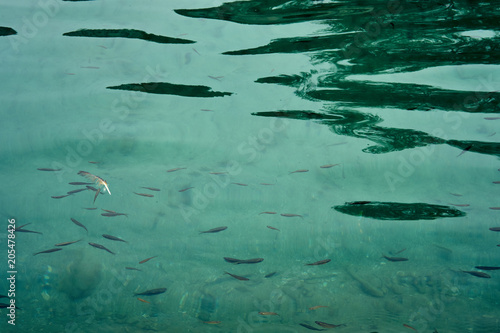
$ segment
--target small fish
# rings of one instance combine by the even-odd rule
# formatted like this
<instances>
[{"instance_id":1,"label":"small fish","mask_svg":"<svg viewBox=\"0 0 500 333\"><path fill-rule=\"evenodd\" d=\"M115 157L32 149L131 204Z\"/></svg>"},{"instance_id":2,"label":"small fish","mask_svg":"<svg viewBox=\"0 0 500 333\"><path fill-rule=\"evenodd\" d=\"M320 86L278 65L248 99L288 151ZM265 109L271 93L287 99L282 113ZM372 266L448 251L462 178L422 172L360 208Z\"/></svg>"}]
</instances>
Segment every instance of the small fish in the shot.
<instances>
[{"instance_id":1,"label":"small fish","mask_svg":"<svg viewBox=\"0 0 500 333\"><path fill-rule=\"evenodd\" d=\"M96 188L92 186L88 185L85 187L89 190L97 192L98 191L97 188Z\"/></svg>"},{"instance_id":2,"label":"small fish","mask_svg":"<svg viewBox=\"0 0 500 333\"><path fill-rule=\"evenodd\" d=\"M407 249L405 248L403 249L398 251L394 253L393 254L392 252L390 253L395 255L403 252Z\"/></svg>"},{"instance_id":3,"label":"small fish","mask_svg":"<svg viewBox=\"0 0 500 333\"><path fill-rule=\"evenodd\" d=\"M224 256L224 260L231 263L238 264L250 264L259 263L263 261L265 259L261 258L258 258L243 260L233 258L225 257Z\"/></svg>"},{"instance_id":4,"label":"small fish","mask_svg":"<svg viewBox=\"0 0 500 333\"><path fill-rule=\"evenodd\" d=\"M75 219L74 218L70 218L73 223L82 228L86 230L88 234L88 231L86 227L81 223Z\"/></svg>"},{"instance_id":5,"label":"small fish","mask_svg":"<svg viewBox=\"0 0 500 333\"><path fill-rule=\"evenodd\" d=\"M219 324L222 322L220 321L203 321L203 323L208 324Z\"/></svg>"},{"instance_id":6,"label":"small fish","mask_svg":"<svg viewBox=\"0 0 500 333\"><path fill-rule=\"evenodd\" d=\"M483 119L488 120L495 120L500 119L500 117L486 117Z\"/></svg>"},{"instance_id":7,"label":"small fish","mask_svg":"<svg viewBox=\"0 0 500 333\"><path fill-rule=\"evenodd\" d=\"M69 194L65 194L67 195L53 196L51 196L51 198L58 199L63 198L69 196Z\"/></svg>"},{"instance_id":8,"label":"small fish","mask_svg":"<svg viewBox=\"0 0 500 333\"><path fill-rule=\"evenodd\" d=\"M85 208L83 209L90 210L95 210L98 208L94 207L89 207L91 208Z\"/></svg>"},{"instance_id":9,"label":"small fish","mask_svg":"<svg viewBox=\"0 0 500 333\"><path fill-rule=\"evenodd\" d=\"M321 308L325 308L329 306L318 305L316 306L310 307L309 310L313 311L311 310L315 310Z\"/></svg>"},{"instance_id":10,"label":"small fish","mask_svg":"<svg viewBox=\"0 0 500 333\"><path fill-rule=\"evenodd\" d=\"M208 174L217 175L221 175L229 173L227 172L211 172Z\"/></svg>"},{"instance_id":11,"label":"small fish","mask_svg":"<svg viewBox=\"0 0 500 333\"><path fill-rule=\"evenodd\" d=\"M406 261L410 260L408 258L400 257L390 257L383 255L383 258L387 259L388 261L395 262L399 262Z\"/></svg>"},{"instance_id":12,"label":"small fish","mask_svg":"<svg viewBox=\"0 0 500 333\"><path fill-rule=\"evenodd\" d=\"M280 315L274 312L258 312L258 314L268 316L268 315L273 316L278 316Z\"/></svg>"},{"instance_id":13,"label":"small fish","mask_svg":"<svg viewBox=\"0 0 500 333\"><path fill-rule=\"evenodd\" d=\"M310 171L306 169L298 169L300 170L296 170L289 173L289 174L298 173L304 173Z\"/></svg>"},{"instance_id":14,"label":"small fish","mask_svg":"<svg viewBox=\"0 0 500 333\"><path fill-rule=\"evenodd\" d=\"M323 259L325 260L321 260L313 263L305 264L306 265L322 265L330 262L332 260L330 259Z\"/></svg>"},{"instance_id":15,"label":"small fish","mask_svg":"<svg viewBox=\"0 0 500 333\"><path fill-rule=\"evenodd\" d=\"M104 209L101 209L104 211L110 213L116 213L116 211Z\"/></svg>"},{"instance_id":16,"label":"small fish","mask_svg":"<svg viewBox=\"0 0 500 333\"><path fill-rule=\"evenodd\" d=\"M174 172L180 170L187 169L184 167L177 167L179 168L175 168L167 170L166 172Z\"/></svg>"},{"instance_id":17,"label":"small fish","mask_svg":"<svg viewBox=\"0 0 500 333\"><path fill-rule=\"evenodd\" d=\"M88 161L88 163L93 164L98 164L101 162L93 161ZM98 68L97 66L96 68Z\"/></svg>"},{"instance_id":18,"label":"small fish","mask_svg":"<svg viewBox=\"0 0 500 333\"><path fill-rule=\"evenodd\" d=\"M94 183L82 182L71 182L67 184L74 185L90 185Z\"/></svg>"},{"instance_id":19,"label":"small fish","mask_svg":"<svg viewBox=\"0 0 500 333\"><path fill-rule=\"evenodd\" d=\"M269 278L275 275L276 274L278 273L276 272L271 272L273 273L269 273L265 275L265 278Z\"/></svg>"},{"instance_id":20,"label":"small fish","mask_svg":"<svg viewBox=\"0 0 500 333\"><path fill-rule=\"evenodd\" d=\"M500 210L500 207L489 207L489 209L494 210Z\"/></svg>"},{"instance_id":21,"label":"small fish","mask_svg":"<svg viewBox=\"0 0 500 333\"><path fill-rule=\"evenodd\" d=\"M61 168L57 169L47 168L38 168L36 169L40 171L44 171L55 172L63 170Z\"/></svg>"},{"instance_id":22,"label":"small fish","mask_svg":"<svg viewBox=\"0 0 500 333\"><path fill-rule=\"evenodd\" d=\"M200 232L200 234L205 233L216 233L227 229L227 226L221 226L223 227L219 227L215 228L205 231Z\"/></svg>"},{"instance_id":23,"label":"small fish","mask_svg":"<svg viewBox=\"0 0 500 333\"><path fill-rule=\"evenodd\" d=\"M151 187L143 187L141 188L147 189L153 191L160 191L160 189Z\"/></svg>"},{"instance_id":24,"label":"small fish","mask_svg":"<svg viewBox=\"0 0 500 333\"><path fill-rule=\"evenodd\" d=\"M153 197L155 196L151 194L141 193L133 192L134 194L146 197Z\"/></svg>"},{"instance_id":25,"label":"small fish","mask_svg":"<svg viewBox=\"0 0 500 333\"><path fill-rule=\"evenodd\" d=\"M152 259L157 257L158 256L154 256L143 260L138 263L141 264L142 264Z\"/></svg>"},{"instance_id":26,"label":"small fish","mask_svg":"<svg viewBox=\"0 0 500 333\"><path fill-rule=\"evenodd\" d=\"M236 263L240 261L240 259L237 259L228 257L224 257L224 260L231 263Z\"/></svg>"},{"instance_id":27,"label":"small fish","mask_svg":"<svg viewBox=\"0 0 500 333\"><path fill-rule=\"evenodd\" d=\"M140 298L136 298L140 301L146 303L150 303L150 302Z\"/></svg>"},{"instance_id":28,"label":"small fish","mask_svg":"<svg viewBox=\"0 0 500 333\"><path fill-rule=\"evenodd\" d=\"M485 270L500 270L500 267L496 266L475 266L476 269Z\"/></svg>"},{"instance_id":29,"label":"small fish","mask_svg":"<svg viewBox=\"0 0 500 333\"><path fill-rule=\"evenodd\" d=\"M450 191L450 194L458 197L462 196L462 194L455 193L451 193Z\"/></svg>"},{"instance_id":30,"label":"small fish","mask_svg":"<svg viewBox=\"0 0 500 333\"><path fill-rule=\"evenodd\" d=\"M473 271L461 271L463 272L477 277L486 278L491 278L491 276L483 272Z\"/></svg>"},{"instance_id":31,"label":"small fish","mask_svg":"<svg viewBox=\"0 0 500 333\"><path fill-rule=\"evenodd\" d=\"M461 155L470 150L470 149L474 146L470 145L468 146L464 149L462 151L458 156L457 154L457 157L461 156Z\"/></svg>"},{"instance_id":32,"label":"small fish","mask_svg":"<svg viewBox=\"0 0 500 333\"><path fill-rule=\"evenodd\" d=\"M107 182L103 179L101 177L97 176L85 171L79 171L78 174L86 178L95 182L99 187L103 186L107 191L110 195L111 195Z\"/></svg>"},{"instance_id":33,"label":"small fish","mask_svg":"<svg viewBox=\"0 0 500 333\"><path fill-rule=\"evenodd\" d=\"M134 293L134 296L152 296L164 293L168 289L166 288L155 288L157 289L153 289L138 293Z\"/></svg>"},{"instance_id":34,"label":"small fish","mask_svg":"<svg viewBox=\"0 0 500 333\"><path fill-rule=\"evenodd\" d=\"M236 275L226 272L224 273L227 274L234 278L235 278L242 281L246 281L250 280L248 278Z\"/></svg>"},{"instance_id":35,"label":"small fish","mask_svg":"<svg viewBox=\"0 0 500 333\"><path fill-rule=\"evenodd\" d=\"M125 269L129 270L133 270L140 271L142 270L132 267L125 267Z\"/></svg>"},{"instance_id":36,"label":"small fish","mask_svg":"<svg viewBox=\"0 0 500 333\"><path fill-rule=\"evenodd\" d=\"M241 186L248 186L248 185L243 183L239 183L234 182L230 184L233 184Z\"/></svg>"},{"instance_id":37,"label":"small fish","mask_svg":"<svg viewBox=\"0 0 500 333\"><path fill-rule=\"evenodd\" d=\"M303 216L298 214L283 213L279 215L282 215L280 216L287 217L298 217L303 218Z\"/></svg>"},{"instance_id":38,"label":"small fish","mask_svg":"<svg viewBox=\"0 0 500 333\"><path fill-rule=\"evenodd\" d=\"M209 78L219 81L221 81L222 78L224 78L224 76L214 76L208 75Z\"/></svg>"},{"instance_id":39,"label":"small fish","mask_svg":"<svg viewBox=\"0 0 500 333\"><path fill-rule=\"evenodd\" d=\"M28 230L27 229L23 229L25 226L30 224L32 223L27 223L29 224L25 224L21 226L15 228L14 231L16 232L20 232L33 233L42 234L41 232Z\"/></svg>"},{"instance_id":40,"label":"small fish","mask_svg":"<svg viewBox=\"0 0 500 333\"><path fill-rule=\"evenodd\" d=\"M326 164L328 165L323 165L319 167L321 168L331 168L331 167L339 165L340 164Z\"/></svg>"},{"instance_id":41,"label":"small fish","mask_svg":"<svg viewBox=\"0 0 500 333\"><path fill-rule=\"evenodd\" d=\"M112 254L116 254L115 253L111 251L102 245L90 242L88 244L96 248L104 250Z\"/></svg>"},{"instance_id":42,"label":"small fish","mask_svg":"<svg viewBox=\"0 0 500 333\"><path fill-rule=\"evenodd\" d=\"M500 184L500 181L494 181L491 183L496 184Z\"/></svg>"},{"instance_id":43,"label":"small fish","mask_svg":"<svg viewBox=\"0 0 500 333\"><path fill-rule=\"evenodd\" d=\"M493 227L489 228L489 230L497 232L500 232L500 227Z\"/></svg>"},{"instance_id":44,"label":"small fish","mask_svg":"<svg viewBox=\"0 0 500 333\"><path fill-rule=\"evenodd\" d=\"M267 228L278 231L280 231L280 230L271 226L267 226Z\"/></svg>"},{"instance_id":45,"label":"small fish","mask_svg":"<svg viewBox=\"0 0 500 333\"><path fill-rule=\"evenodd\" d=\"M316 324L322 327L327 328L335 328L343 326L347 326L344 324L338 324L340 325L331 324L319 321L315 321Z\"/></svg>"},{"instance_id":46,"label":"small fish","mask_svg":"<svg viewBox=\"0 0 500 333\"><path fill-rule=\"evenodd\" d=\"M87 188L83 189L78 189L67 192L68 195L74 194L79 192L87 190Z\"/></svg>"},{"instance_id":47,"label":"small fish","mask_svg":"<svg viewBox=\"0 0 500 333\"><path fill-rule=\"evenodd\" d=\"M259 215L264 214L268 214L272 215L273 214L277 214L277 212L269 211L266 211L259 213Z\"/></svg>"},{"instance_id":48,"label":"small fish","mask_svg":"<svg viewBox=\"0 0 500 333\"><path fill-rule=\"evenodd\" d=\"M319 329L307 324L302 323L298 324L308 329L316 331L324 331L327 329Z\"/></svg>"},{"instance_id":49,"label":"small fish","mask_svg":"<svg viewBox=\"0 0 500 333\"><path fill-rule=\"evenodd\" d=\"M402 325L405 327L411 329L415 331L416 331L418 330L413 327L409 325L405 324Z\"/></svg>"},{"instance_id":50,"label":"small fish","mask_svg":"<svg viewBox=\"0 0 500 333\"><path fill-rule=\"evenodd\" d=\"M82 240L81 238L80 240L65 242L56 244L53 246L66 246L72 244L73 244Z\"/></svg>"},{"instance_id":51,"label":"small fish","mask_svg":"<svg viewBox=\"0 0 500 333\"><path fill-rule=\"evenodd\" d=\"M194 188L195 187L189 187L182 189L177 192L184 192L190 189Z\"/></svg>"},{"instance_id":52,"label":"small fish","mask_svg":"<svg viewBox=\"0 0 500 333\"><path fill-rule=\"evenodd\" d=\"M124 242L127 243L128 243L128 242L124 240L114 236L105 234L102 234L103 237L111 240Z\"/></svg>"},{"instance_id":53,"label":"small fish","mask_svg":"<svg viewBox=\"0 0 500 333\"><path fill-rule=\"evenodd\" d=\"M33 254L33 256L37 255L38 254L49 253L56 252L62 250L61 248L53 248L55 249L51 249L38 252Z\"/></svg>"},{"instance_id":54,"label":"small fish","mask_svg":"<svg viewBox=\"0 0 500 333\"><path fill-rule=\"evenodd\" d=\"M126 216L129 214L122 213L112 212L108 212L106 213L101 213L102 216L109 217L122 216Z\"/></svg>"}]
</instances>

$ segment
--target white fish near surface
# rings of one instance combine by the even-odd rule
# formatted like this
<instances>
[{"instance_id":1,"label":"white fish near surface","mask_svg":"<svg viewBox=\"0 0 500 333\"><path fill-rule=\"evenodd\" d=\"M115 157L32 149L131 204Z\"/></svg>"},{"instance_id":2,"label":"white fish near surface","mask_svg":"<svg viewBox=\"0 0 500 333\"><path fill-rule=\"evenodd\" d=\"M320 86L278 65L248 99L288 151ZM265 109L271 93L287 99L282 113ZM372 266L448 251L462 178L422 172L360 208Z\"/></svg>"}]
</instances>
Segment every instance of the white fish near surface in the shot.
<instances>
[{"instance_id":1,"label":"white fish near surface","mask_svg":"<svg viewBox=\"0 0 500 333\"><path fill-rule=\"evenodd\" d=\"M103 179L101 177L97 176L85 171L79 171L78 174L85 177L90 180L94 182L99 186L104 186L105 190L111 195L107 182Z\"/></svg>"}]
</instances>

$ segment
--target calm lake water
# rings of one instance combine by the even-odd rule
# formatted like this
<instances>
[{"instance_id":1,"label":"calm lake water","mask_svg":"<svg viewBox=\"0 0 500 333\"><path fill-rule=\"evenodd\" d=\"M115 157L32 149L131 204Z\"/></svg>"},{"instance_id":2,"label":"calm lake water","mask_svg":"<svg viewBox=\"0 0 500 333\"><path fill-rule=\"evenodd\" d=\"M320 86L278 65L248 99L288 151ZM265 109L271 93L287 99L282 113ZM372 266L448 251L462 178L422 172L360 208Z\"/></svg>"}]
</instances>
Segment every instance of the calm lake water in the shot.
<instances>
[{"instance_id":1,"label":"calm lake water","mask_svg":"<svg viewBox=\"0 0 500 333\"><path fill-rule=\"evenodd\" d=\"M1 223L0 294L4 307L14 299L18 310L0 309L1 332L304 332L332 328L339 332L500 332L500 232L500 118L500 8L495 2L458 0L400 1L373 0L261 1L118 1L0 0L0 95L2 100L0 130ZM15 250L15 266L9 267L7 250ZM9 223L19 230L7 232ZM6 278L15 275L14 285Z\"/></svg>"}]
</instances>

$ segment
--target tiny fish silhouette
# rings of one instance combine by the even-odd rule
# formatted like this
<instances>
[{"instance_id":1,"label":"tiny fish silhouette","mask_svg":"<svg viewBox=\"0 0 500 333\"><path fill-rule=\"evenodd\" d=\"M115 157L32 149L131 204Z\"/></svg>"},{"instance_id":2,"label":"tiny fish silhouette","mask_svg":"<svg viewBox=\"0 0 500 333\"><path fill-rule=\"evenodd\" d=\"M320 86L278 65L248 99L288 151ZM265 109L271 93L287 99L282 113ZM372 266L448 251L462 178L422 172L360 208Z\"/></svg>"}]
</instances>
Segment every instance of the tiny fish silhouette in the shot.
<instances>
[{"instance_id":1,"label":"tiny fish silhouette","mask_svg":"<svg viewBox=\"0 0 500 333\"><path fill-rule=\"evenodd\" d=\"M204 231L200 232L200 234L205 233L215 233L220 232L227 229L227 226L224 226L220 227L214 228Z\"/></svg>"},{"instance_id":2,"label":"tiny fish silhouette","mask_svg":"<svg viewBox=\"0 0 500 333\"><path fill-rule=\"evenodd\" d=\"M88 244L96 248L104 250L114 255L115 253L111 251L102 245L90 242Z\"/></svg>"},{"instance_id":3,"label":"tiny fish silhouette","mask_svg":"<svg viewBox=\"0 0 500 333\"><path fill-rule=\"evenodd\" d=\"M290 174L297 173L304 173L310 171L306 169L299 169L301 170L297 170L290 172Z\"/></svg>"},{"instance_id":4,"label":"tiny fish silhouette","mask_svg":"<svg viewBox=\"0 0 500 333\"><path fill-rule=\"evenodd\" d=\"M483 272L473 271L461 271L463 272L477 277L486 278L490 278L492 277L488 274Z\"/></svg>"},{"instance_id":5,"label":"tiny fish silhouette","mask_svg":"<svg viewBox=\"0 0 500 333\"><path fill-rule=\"evenodd\" d=\"M66 246L72 244L73 244L82 240L81 238L80 240L65 242L56 244L53 246Z\"/></svg>"},{"instance_id":6,"label":"tiny fish silhouette","mask_svg":"<svg viewBox=\"0 0 500 333\"><path fill-rule=\"evenodd\" d=\"M128 243L128 242L124 240L114 236L105 234L102 234L103 237L108 239L110 240L119 241L123 242Z\"/></svg>"},{"instance_id":7,"label":"tiny fish silhouette","mask_svg":"<svg viewBox=\"0 0 500 333\"><path fill-rule=\"evenodd\" d=\"M135 194L140 196L149 197L154 197L154 195L150 194L142 193L132 192Z\"/></svg>"},{"instance_id":8,"label":"tiny fish silhouette","mask_svg":"<svg viewBox=\"0 0 500 333\"><path fill-rule=\"evenodd\" d=\"M46 253L50 253L55 252L62 250L61 248L53 248L55 249L51 249L38 252L33 254L33 256L40 254Z\"/></svg>"},{"instance_id":9,"label":"tiny fish silhouette","mask_svg":"<svg viewBox=\"0 0 500 333\"><path fill-rule=\"evenodd\" d=\"M224 273L227 274L233 277L234 278L235 278L242 281L246 281L250 280L248 278L236 275L226 272Z\"/></svg>"},{"instance_id":10,"label":"tiny fish silhouette","mask_svg":"<svg viewBox=\"0 0 500 333\"><path fill-rule=\"evenodd\" d=\"M37 170L42 171L44 171L55 172L63 170L59 168L60 169L44 168L37 168Z\"/></svg>"},{"instance_id":11,"label":"tiny fish silhouette","mask_svg":"<svg viewBox=\"0 0 500 333\"><path fill-rule=\"evenodd\" d=\"M383 258L387 259L388 261L395 262L399 262L406 261L410 260L408 258L400 257L390 257L383 255Z\"/></svg>"},{"instance_id":12,"label":"tiny fish silhouette","mask_svg":"<svg viewBox=\"0 0 500 333\"><path fill-rule=\"evenodd\" d=\"M168 288L155 288L157 289L153 289L138 293L134 293L135 296L152 296L164 293L167 289Z\"/></svg>"},{"instance_id":13,"label":"tiny fish silhouette","mask_svg":"<svg viewBox=\"0 0 500 333\"><path fill-rule=\"evenodd\" d=\"M75 219L74 218L70 218L73 223L82 228L86 230L88 234L88 231L86 227L81 223Z\"/></svg>"},{"instance_id":14,"label":"tiny fish silhouette","mask_svg":"<svg viewBox=\"0 0 500 333\"><path fill-rule=\"evenodd\" d=\"M313 263L305 264L306 265L322 265L330 262L332 260L330 259L323 259L325 260L321 260Z\"/></svg>"},{"instance_id":15,"label":"tiny fish silhouette","mask_svg":"<svg viewBox=\"0 0 500 333\"><path fill-rule=\"evenodd\" d=\"M142 264L152 259L157 257L158 256L154 256L143 260L138 263L141 264Z\"/></svg>"}]
</instances>

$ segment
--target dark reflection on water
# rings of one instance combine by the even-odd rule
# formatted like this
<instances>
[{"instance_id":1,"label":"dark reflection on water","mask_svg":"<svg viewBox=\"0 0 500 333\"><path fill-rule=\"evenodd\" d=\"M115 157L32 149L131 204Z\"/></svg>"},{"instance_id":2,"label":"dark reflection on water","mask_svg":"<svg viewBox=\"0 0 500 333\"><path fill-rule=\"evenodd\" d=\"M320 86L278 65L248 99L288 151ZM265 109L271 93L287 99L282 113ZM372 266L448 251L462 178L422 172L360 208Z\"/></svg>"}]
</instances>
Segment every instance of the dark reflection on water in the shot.
<instances>
[{"instance_id":1,"label":"dark reflection on water","mask_svg":"<svg viewBox=\"0 0 500 333\"><path fill-rule=\"evenodd\" d=\"M184 44L195 43L194 41L178 38L169 37L160 35L157 35L134 29L81 29L76 31L68 32L63 34L64 36L81 37L113 38L121 37L122 38L140 39L153 42L167 44Z\"/></svg>"},{"instance_id":2,"label":"dark reflection on water","mask_svg":"<svg viewBox=\"0 0 500 333\"><path fill-rule=\"evenodd\" d=\"M9 27L0 27L0 36L5 36L17 34L17 32L13 29Z\"/></svg>"},{"instance_id":3,"label":"dark reflection on water","mask_svg":"<svg viewBox=\"0 0 500 333\"><path fill-rule=\"evenodd\" d=\"M352 2L321 3L323 1L308 1L258 0L254 1L238 1L229 3L225 3L218 7L199 9L179 9L174 11L179 14L190 17L217 19L246 24L284 24L317 20L336 20L342 17L353 16L367 13L373 9L368 3L365 5Z\"/></svg>"},{"instance_id":4,"label":"dark reflection on water","mask_svg":"<svg viewBox=\"0 0 500 333\"><path fill-rule=\"evenodd\" d=\"M311 120L315 120L322 124L326 125L336 134L365 139L377 143L377 145L368 147L363 149L364 152L376 154L397 151L436 144L445 144L465 150L485 154L500 156L500 143L491 142L448 140L437 137L424 132L410 129L390 128L378 126L382 119L374 115L353 110L338 110L333 107L325 107L322 113L318 112L304 110L284 111L285 110L252 113L255 115L266 117L278 117L294 119Z\"/></svg>"},{"instance_id":5,"label":"dark reflection on water","mask_svg":"<svg viewBox=\"0 0 500 333\"><path fill-rule=\"evenodd\" d=\"M336 210L345 214L357 216L362 216L382 220L433 220L438 218L453 217L461 217L466 215L465 213L457 209L448 206L428 204L426 203L409 203L387 202L364 202L350 202L343 205L339 205L332 207Z\"/></svg>"},{"instance_id":6,"label":"dark reflection on water","mask_svg":"<svg viewBox=\"0 0 500 333\"><path fill-rule=\"evenodd\" d=\"M108 89L121 90L138 91L147 93L160 94L174 95L192 97L219 97L229 95L233 93L213 91L210 87L198 85L189 85L175 84L164 82L152 82L150 83L139 83L125 84L118 86L113 86L107 87Z\"/></svg>"},{"instance_id":7,"label":"dark reflection on water","mask_svg":"<svg viewBox=\"0 0 500 333\"><path fill-rule=\"evenodd\" d=\"M283 24L316 20L327 26L319 36L299 36L272 40L267 44L248 49L227 51L226 55L249 55L281 53L307 53L315 64L327 63L333 66L334 70L323 73L282 74L258 79L257 83L284 85L296 88L296 94L304 99L329 103L323 112L278 110L269 112L254 112L256 116L279 117L298 119L314 119L328 126L337 134L369 139L379 145L363 149L370 153L384 153L435 144L445 143L458 148L485 154L500 156L500 144L476 141L448 140L420 131L398 128L386 128L376 125L384 120L379 117L353 110L360 107L393 108L403 111L427 112L431 111L500 113L500 96L498 92L458 91L419 84L397 83L378 83L348 80L348 76L354 74L404 73L440 66L471 64L496 64L500 58L500 39L497 35L490 38L473 38L460 33L473 30L497 30L500 13L500 7L492 3L480 3L465 1L354 1L340 1L333 3L322 1L276 1L239 1L212 8L175 11L182 15L232 21L247 24ZM349 64L338 64L343 60L348 60Z\"/></svg>"}]
</instances>

